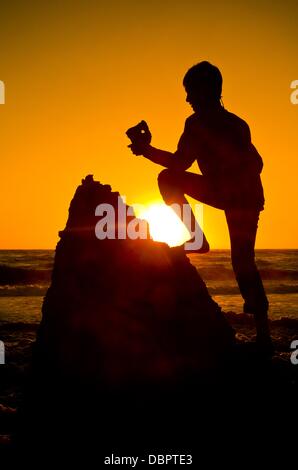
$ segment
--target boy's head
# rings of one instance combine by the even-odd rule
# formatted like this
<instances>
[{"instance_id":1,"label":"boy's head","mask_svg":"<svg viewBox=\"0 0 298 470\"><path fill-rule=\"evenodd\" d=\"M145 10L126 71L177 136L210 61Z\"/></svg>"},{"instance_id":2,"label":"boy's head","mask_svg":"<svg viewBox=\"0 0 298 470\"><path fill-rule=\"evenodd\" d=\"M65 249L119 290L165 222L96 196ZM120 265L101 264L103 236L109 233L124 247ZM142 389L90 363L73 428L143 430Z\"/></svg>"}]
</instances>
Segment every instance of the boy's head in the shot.
<instances>
[{"instance_id":1,"label":"boy's head","mask_svg":"<svg viewBox=\"0 0 298 470\"><path fill-rule=\"evenodd\" d=\"M220 102L222 90L222 76L220 70L215 66L206 61L204 61L195 65L189 69L184 77L183 82L187 95L187 100L192 106L194 110L196 110L202 107L208 107Z\"/></svg>"}]
</instances>

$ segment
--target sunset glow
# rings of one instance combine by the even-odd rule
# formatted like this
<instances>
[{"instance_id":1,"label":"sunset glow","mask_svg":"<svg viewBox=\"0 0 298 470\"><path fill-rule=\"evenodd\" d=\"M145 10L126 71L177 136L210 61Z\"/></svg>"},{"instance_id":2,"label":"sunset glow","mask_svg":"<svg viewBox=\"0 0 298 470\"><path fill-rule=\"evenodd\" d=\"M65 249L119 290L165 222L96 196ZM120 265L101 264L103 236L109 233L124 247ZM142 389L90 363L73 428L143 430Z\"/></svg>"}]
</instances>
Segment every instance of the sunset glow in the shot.
<instances>
[{"instance_id":1,"label":"sunset glow","mask_svg":"<svg viewBox=\"0 0 298 470\"><path fill-rule=\"evenodd\" d=\"M190 238L188 230L186 228L172 209L166 205L161 203L154 203L146 207L142 212L141 210L138 216L148 221L150 228L150 232L154 240L157 241L166 242L170 246L175 246L180 245Z\"/></svg>"}]
</instances>

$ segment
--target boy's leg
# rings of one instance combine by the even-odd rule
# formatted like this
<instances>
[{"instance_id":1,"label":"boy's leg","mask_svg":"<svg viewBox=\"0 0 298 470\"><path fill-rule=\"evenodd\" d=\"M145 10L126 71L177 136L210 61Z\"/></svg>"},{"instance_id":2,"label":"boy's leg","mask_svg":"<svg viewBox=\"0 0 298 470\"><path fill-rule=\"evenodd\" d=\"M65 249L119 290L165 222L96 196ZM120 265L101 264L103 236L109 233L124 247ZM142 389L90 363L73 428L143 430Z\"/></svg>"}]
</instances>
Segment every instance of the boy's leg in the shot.
<instances>
[{"instance_id":1,"label":"boy's leg","mask_svg":"<svg viewBox=\"0 0 298 470\"><path fill-rule=\"evenodd\" d=\"M255 256L254 249L259 215L259 211L253 210L234 209L225 211L230 235L232 264L239 287L241 293L244 300L244 312L254 314L255 318L257 334L257 341L262 345L270 347L271 343L268 321L268 309L269 305L260 275L255 262Z\"/></svg>"},{"instance_id":2,"label":"boy's leg","mask_svg":"<svg viewBox=\"0 0 298 470\"><path fill-rule=\"evenodd\" d=\"M203 203L218 207L218 205L209 180L204 176L188 172L170 171L172 170L165 169L158 175L158 183L161 195L167 205L177 204L180 210L176 212L180 219L183 212L183 207L187 205L187 213L190 215L189 220L183 220L183 222L190 233L198 234L202 231L185 196L185 193ZM203 232L202 241L202 247L194 251L202 253L209 251L209 245Z\"/></svg>"}]
</instances>

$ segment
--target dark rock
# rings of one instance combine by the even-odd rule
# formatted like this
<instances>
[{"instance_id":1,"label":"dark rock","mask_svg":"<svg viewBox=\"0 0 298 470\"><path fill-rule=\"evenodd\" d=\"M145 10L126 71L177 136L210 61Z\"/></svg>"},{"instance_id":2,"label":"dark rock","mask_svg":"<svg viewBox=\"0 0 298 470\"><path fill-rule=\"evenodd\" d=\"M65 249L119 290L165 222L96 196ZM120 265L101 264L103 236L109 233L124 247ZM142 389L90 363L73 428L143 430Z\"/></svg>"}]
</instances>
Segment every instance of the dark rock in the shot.
<instances>
[{"instance_id":1,"label":"dark rock","mask_svg":"<svg viewBox=\"0 0 298 470\"><path fill-rule=\"evenodd\" d=\"M203 406L209 393L205 386L231 349L234 343L234 333L218 306L209 295L206 286L183 251L169 248L166 244L147 239L96 239L95 228L98 219L95 215L96 206L103 203L117 207L119 194L88 176L78 188L70 205L68 221L57 245L51 284L44 299L41 321L34 350L32 372L22 408L19 413L19 426L14 443L23 450L17 455L29 455L36 446L45 453L75 458L79 451L85 455L97 454L99 442L101 455L120 446L128 453L133 443L134 448L171 444L177 439L180 445L191 433L192 425L185 426L191 415L194 423L202 419L202 411L211 412ZM124 227L115 222L115 234L126 232L129 223L138 221L130 214ZM201 405L196 409L198 389L201 393ZM96 432L91 434L88 430L96 428Z\"/></svg>"},{"instance_id":2,"label":"dark rock","mask_svg":"<svg viewBox=\"0 0 298 470\"><path fill-rule=\"evenodd\" d=\"M44 301L36 351L39 363L66 376L82 380L93 380L96 376L100 383L127 383L150 380L176 380L184 375L216 367L233 342L233 331L223 316L219 307L211 298L204 283L184 252L170 248L164 243L158 243L149 238L134 240L126 239L100 240L95 237L95 226L99 219L94 213L98 204L110 204L117 210L119 193L112 192L110 186L97 183L89 174L78 188L70 205L68 221L65 228L60 234L61 239L57 245L51 284ZM115 230L117 236L119 228L116 221ZM127 223L135 218L130 216Z\"/></svg>"}]
</instances>

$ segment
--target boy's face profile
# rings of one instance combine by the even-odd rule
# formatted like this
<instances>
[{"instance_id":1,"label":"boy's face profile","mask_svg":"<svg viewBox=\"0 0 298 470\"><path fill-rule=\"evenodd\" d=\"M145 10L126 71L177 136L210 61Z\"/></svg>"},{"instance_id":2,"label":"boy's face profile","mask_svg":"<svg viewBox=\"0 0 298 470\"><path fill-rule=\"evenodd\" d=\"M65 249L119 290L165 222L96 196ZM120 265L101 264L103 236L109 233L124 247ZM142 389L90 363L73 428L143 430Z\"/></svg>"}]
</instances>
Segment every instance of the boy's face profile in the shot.
<instances>
[{"instance_id":1,"label":"boy's face profile","mask_svg":"<svg viewBox=\"0 0 298 470\"><path fill-rule=\"evenodd\" d=\"M204 102L204 97L202 93L199 89L194 90L194 89L185 88L186 94L186 102L190 104L194 111L195 112L199 111L200 108Z\"/></svg>"},{"instance_id":2,"label":"boy's face profile","mask_svg":"<svg viewBox=\"0 0 298 470\"><path fill-rule=\"evenodd\" d=\"M185 88L186 94L186 102L189 103L195 113L201 111L212 109L219 103L219 99L214 96L214 93L210 93L210 89L202 87L192 88Z\"/></svg>"},{"instance_id":3,"label":"boy's face profile","mask_svg":"<svg viewBox=\"0 0 298 470\"><path fill-rule=\"evenodd\" d=\"M222 88L222 76L220 70L215 66L206 61L204 61L195 65L188 70L183 79L183 84L187 95L186 100L191 106L195 112L202 111L210 111L213 109L217 109L220 103Z\"/></svg>"}]
</instances>

